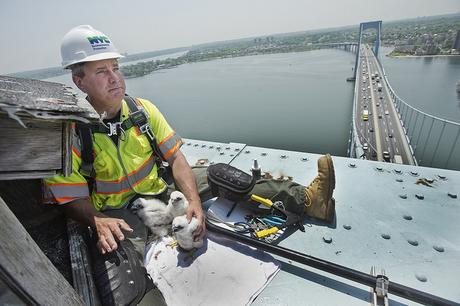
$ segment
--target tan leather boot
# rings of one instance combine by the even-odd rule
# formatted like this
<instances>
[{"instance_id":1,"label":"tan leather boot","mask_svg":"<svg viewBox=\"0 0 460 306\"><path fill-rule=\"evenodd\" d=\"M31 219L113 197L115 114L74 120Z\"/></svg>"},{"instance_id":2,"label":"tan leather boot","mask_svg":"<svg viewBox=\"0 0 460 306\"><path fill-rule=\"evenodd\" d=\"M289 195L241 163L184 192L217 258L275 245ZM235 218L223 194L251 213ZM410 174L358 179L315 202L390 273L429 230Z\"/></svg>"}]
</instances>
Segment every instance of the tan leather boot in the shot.
<instances>
[{"instance_id":1,"label":"tan leather boot","mask_svg":"<svg viewBox=\"0 0 460 306\"><path fill-rule=\"evenodd\" d=\"M318 160L318 174L315 179L311 182L309 186L305 188L305 212L308 216L329 222L332 222L335 212L335 200L332 196L335 185L335 176L333 162L331 156L328 154L324 156L321 156Z\"/></svg>"}]
</instances>

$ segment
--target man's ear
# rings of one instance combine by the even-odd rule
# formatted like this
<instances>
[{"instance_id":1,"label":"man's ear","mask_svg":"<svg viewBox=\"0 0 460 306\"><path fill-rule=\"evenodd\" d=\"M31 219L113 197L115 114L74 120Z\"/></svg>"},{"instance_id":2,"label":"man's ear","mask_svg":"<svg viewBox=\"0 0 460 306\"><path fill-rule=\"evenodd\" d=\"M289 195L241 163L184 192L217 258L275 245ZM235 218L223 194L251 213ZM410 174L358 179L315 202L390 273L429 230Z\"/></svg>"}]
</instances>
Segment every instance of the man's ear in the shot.
<instances>
[{"instance_id":1,"label":"man's ear","mask_svg":"<svg viewBox=\"0 0 460 306\"><path fill-rule=\"evenodd\" d=\"M82 83L83 83L83 79L80 76L72 75L72 79L74 83L82 92L86 93L86 92Z\"/></svg>"}]
</instances>

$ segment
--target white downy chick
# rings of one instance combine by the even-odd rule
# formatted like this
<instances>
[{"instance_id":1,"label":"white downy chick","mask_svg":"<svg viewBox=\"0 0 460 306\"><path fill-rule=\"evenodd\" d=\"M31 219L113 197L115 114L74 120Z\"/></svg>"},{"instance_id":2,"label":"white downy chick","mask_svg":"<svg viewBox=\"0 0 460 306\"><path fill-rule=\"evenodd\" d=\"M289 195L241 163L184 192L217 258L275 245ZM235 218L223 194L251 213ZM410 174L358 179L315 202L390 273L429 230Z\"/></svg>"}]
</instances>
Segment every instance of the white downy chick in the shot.
<instances>
[{"instance_id":1,"label":"white downy chick","mask_svg":"<svg viewBox=\"0 0 460 306\"><path fill-rule=\"evenodd\" d=\"M203 239L196 241L193 240L193 233L199 225L199 221L193 216L189 224L185 214L174 218L172 225L173 234L177 242L181 248L188 251L196 248L200 248L203 244Z\"/></svg>"},{"instance_id":2,"label":"white downy chick","mask_svg":"<svg viewBox=\"0 0 460 306\"><path fill-rule=\"evenodd\" d=\"M132 207L136 212L136 213L146 226L149 227L152 233L160 237L165 236L169 234L170 225L173 219L168 212L167 207L165 203L158 199L149 199L139 198L134 201Z\"/></svg>"},{"instance_id":3,"label":"white downy chick","mask_svg":"<svg viewBox=\"0 0 460 306\"><path fill-rule=\"evenodd\" d=\"M168 212L171 216L171 220L178 216L182 216L182 215L186 214L187 209L189 204L186 198L182 193L178 191L175 191L171 193L167 208Z\"/></svg>"}]
</instances>

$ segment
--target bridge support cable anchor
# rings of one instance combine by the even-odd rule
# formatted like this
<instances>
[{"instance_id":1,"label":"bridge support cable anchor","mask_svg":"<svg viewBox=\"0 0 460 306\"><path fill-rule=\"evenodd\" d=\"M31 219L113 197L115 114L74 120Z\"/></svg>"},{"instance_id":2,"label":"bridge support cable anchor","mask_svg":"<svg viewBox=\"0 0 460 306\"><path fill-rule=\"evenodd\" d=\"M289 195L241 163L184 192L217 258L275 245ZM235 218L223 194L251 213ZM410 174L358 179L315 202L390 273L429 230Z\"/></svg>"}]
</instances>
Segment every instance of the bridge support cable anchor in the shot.
<instances>
[{"instance_id":1,"label":"bridge support cable anchor","mask_svg":"<svg viewBox=\"0 0 460 306\"><path fill-rule=\"evenodd\" d=\"M206 228L229 238L269 253L277 255L320 270L370 287L376 286L377 282L377 277L343 266L293 250L276 245L270 244L265 242L224 228L212 222L206 217ZM460 305L459 303L425 292L393 282L388 283L388 292L407 299L423 304L445 306Z\"/></svg>"}]
</instances>

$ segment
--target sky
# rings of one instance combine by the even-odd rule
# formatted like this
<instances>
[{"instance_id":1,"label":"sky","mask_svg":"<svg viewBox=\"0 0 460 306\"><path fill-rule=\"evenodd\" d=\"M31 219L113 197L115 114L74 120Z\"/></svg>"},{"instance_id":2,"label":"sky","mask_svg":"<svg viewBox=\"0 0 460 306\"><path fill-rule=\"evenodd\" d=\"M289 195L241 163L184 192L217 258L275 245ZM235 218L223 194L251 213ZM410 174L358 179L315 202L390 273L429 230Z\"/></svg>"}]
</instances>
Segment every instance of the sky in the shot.
<instances>
[{"instance_id":1,"label":"sky","mask_svg":"<svg viewBox=\"0 0 460 306\"><path fill-rule=\"evenodd\" d=\"M460 12L460 0L274 0L133 0L129 1L109 0L8 0L0 0L0 37L4 38L0 46L0 74L57 66L61 64L60 51L60 43L63 36L73 27L82 24L90 24L110 37L120 52L137 53L218 41L280 33L335 27L358 24L365 21L380 20L387 21L426 16L456 13Z\"/></svg>"}]
</instances>

